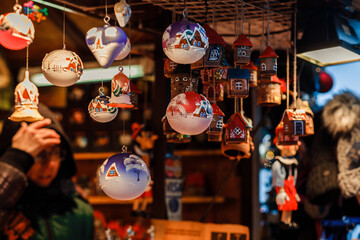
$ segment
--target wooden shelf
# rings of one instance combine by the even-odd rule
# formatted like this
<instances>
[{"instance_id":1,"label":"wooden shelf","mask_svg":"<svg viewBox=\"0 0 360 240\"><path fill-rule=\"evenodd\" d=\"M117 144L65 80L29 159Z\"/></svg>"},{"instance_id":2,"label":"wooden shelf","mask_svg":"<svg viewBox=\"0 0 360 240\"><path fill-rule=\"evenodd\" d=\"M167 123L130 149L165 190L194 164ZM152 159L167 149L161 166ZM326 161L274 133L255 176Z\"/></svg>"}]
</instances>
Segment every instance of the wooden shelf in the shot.
<instances>
[{"instance_id":1,"label":"wooden shelf","mask_svg":"<svg viewBox=\"0 0 360 240\"><path fill-rule=\"evenodd\" d=\"M105 196L89 196L88 201L93 205L127 205L131 204L135 201L133 200L118 200ZM182 203L187 204L196 204L209 203L213 200L211 196L206 197L190 196L185 196L183 197L182 198ZM225 201L225 197L219 196L215 198L215 203L222 203ZM150 203L152 203L152 199L151 198Z\"/></svg>"},{"instance_id":2,"label":"wooden shelf","mask_svg":"<svg viewBox=\"0 0 360 240\"><path fill-rule=\"evenodd\" d=\"M174 153L175 156L191 157L208 156L220 156L222 155L220 149L196 149L190 150L192 149L188 150L175 150ZM81 153L74 153L74 159L77 160L104 160L113 155L119 153L117 152L85 152Z\"/></svg>"}]
</instances>

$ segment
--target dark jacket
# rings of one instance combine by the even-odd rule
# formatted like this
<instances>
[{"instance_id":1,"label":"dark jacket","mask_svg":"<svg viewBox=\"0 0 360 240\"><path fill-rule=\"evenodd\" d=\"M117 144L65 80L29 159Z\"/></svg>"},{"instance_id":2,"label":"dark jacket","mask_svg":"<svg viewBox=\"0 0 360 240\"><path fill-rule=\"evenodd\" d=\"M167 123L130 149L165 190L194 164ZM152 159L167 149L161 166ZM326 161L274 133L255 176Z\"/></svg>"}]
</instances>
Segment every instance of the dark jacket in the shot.
<instances>
[{"instance_id":1,"label":"dark jacket","mask_svg":"<svg viewBox=\"0 0 360 240\"><path fill-rule=\"evenodd\" d=\"M38 186L30 181L26 175L34 162L33 156L23 151L11 148L11 144L12 138L20 127L20 123L13 122L9 120L5 121L0 139L0 239L8 239L10 235L20 237L17 239L78 239L88 240L92 239L93 231L93 213L90 205L76 193L71 177L76 173L76 166L73 158L73 154L69 140L52 112L46 106L39 104L39 111L43 116L52 120L50 127L59 133L61 137L61 147L65 152L65 157L60 166L58 174L50 185L44 188Z\"/></svg>"}]
</instances>

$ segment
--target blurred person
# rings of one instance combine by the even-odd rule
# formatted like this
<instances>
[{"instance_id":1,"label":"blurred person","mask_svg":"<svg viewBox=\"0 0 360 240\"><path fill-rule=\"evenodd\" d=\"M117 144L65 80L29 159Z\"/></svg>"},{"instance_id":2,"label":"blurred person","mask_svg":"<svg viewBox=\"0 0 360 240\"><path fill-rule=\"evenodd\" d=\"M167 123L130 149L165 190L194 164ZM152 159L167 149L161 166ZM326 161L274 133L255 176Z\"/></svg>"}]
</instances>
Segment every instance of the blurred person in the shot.
<instances>
[{"instance_id":1,"label":"blurred person","mask_svg":"<svg viewBox=\"0 0 360 240\"><path fill-rule=\"evenodd\" d=\"M82 240L89 240L93 238L93 212L89 203L76 192L72 178L76 172L76 167L70 143L60 124L56 119L54 114L46 106L39 104L39 111L46 119L32 123L5 121L0 139L0 240L6 239L57 240L73 239Z\"/></svg>"}]
</instances>

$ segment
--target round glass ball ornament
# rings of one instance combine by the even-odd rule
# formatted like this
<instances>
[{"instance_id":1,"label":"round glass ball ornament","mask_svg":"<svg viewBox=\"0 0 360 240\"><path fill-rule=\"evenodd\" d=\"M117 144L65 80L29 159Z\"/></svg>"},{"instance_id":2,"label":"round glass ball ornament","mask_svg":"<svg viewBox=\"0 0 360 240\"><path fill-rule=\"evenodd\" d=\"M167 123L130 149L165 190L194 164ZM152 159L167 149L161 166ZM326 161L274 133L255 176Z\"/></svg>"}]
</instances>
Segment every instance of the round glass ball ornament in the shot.
<instances>
[{"instance_id":1,"label":"round glass ball ornament","mask_svg":"<svg viewBox=\"0 0 360 240\"><path fill-rule=\"evenodd\" d=\"M0 16L0 44L9 49L14 50L19 50L24 48L33 42L35 30L32 22L25 14L20 14L21 8L19 4L19 10L15 13L8 13Z\"/></svg>"},{"instance_id":2,"label":"round glass ball ornament","mask_svg":"<svg viewBox=\"0 0 360 240\"><path fill-rule=\"evenodd\" d=\"M121 60L127 57L130 52L131 48L131 44L128 38L127 37L127 41L124 47L120 52L115 59L116 60Z\"/></svg>"},{"instance_id":3,"label":"round glass ball ornament","mask_svg":"<svg viewBox=\"0 0 360 240\"><path fill-rule=\"evenodd\" d=\"M179 94L172 99L169 104L166 111L166 116L171 127L176 131L182 134L191 135L196 135L201 133L206 130L209 126L213 118L213 111L212 107L210 103L205 96L196 93L192 91L187 92Z\"/></svg>"},{"instance_id":4,"label":"round glass ball ornament","mask_svg":"<svg viewBox=\"0 0 360 240\"><path fill-rule=\"evenodd\" d=\"M91 101L88 106L88 110L91 118L98 122L103 123L109 122L113 120L117 116L118 112L118 108L114 107L107 106L108 103L109 105L109 99L111 98L103 94L100 94L100 95L93 99Z\"/></svg>"},{"instance_id":5,"label":"round glass ball ornament","mask_svg":"<svg viewBox=\"0 0 360 240\"><path fill-rule=\"evenodd\" d=\"M122 200L129 200L134 199L138 197L143 194L150 182L150 172L145 162L139 157L137 155L124 152L122 153L116 154L106 159L100 168L99 175L99 181L101 189L110 197L115 199Z\"/></svg>"},{"instance_id":6,"label":"round glass ball ornament","mask_svg":"<svg viewBox=\"0 0 360 240\"><path fill-rule=\"evenodd\" d=\"M80 78L83 72L83 64L79 56L75 53L71 51L64 49L58 49L46 54L42 62L42 71L46 79L51 83L57 86L64 87L70 86L76 83Z\"/></svg>"},{"instance_id":7,"label":"round glass ball ornament","mask_svg":"<svg viewBox=\"0 0 360 240\"><path fill-rule=\"evenodd\" d=\"M164 52L168 58L177 63L184 64L191 64L199 60L204 56L209 44L208 38L204 29L200 24L196 23L190 21L184 18L182 20L174 23L167 27L167 28L163 34L162 40L162 44Z\"/></svg>"}]
</instances>

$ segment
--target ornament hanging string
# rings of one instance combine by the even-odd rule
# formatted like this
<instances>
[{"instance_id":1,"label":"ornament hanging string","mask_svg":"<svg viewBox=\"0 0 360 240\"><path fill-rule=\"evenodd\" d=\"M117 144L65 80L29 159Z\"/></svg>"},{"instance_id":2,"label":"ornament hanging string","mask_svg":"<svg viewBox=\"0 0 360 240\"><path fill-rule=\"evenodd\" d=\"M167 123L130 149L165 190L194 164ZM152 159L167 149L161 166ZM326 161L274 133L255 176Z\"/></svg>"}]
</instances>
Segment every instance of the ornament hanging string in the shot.
<instances>
[{"instance_id":1,"label":"ornament hanging string","mask_svg":"<svg viewBox=\"0 0 360 240\"><path fill-rule=\"evenodd\" d=\"M287 109L289 109L289 83L290 71L289 54L289 48L287 48L286 55L287 53L286 66L286 97Z\"/></svg>"},{"instance_id":2,"label":"ornament hanging string","mask_svg":"<svg viewBox=\"0 0 360 240\"><path fill-rule=\"evenodd\" d=\"M65 2L63 5L63 47L64 51L66 49L65 36L65 29L66 31L65 26L66 28L65 23L66 23L65 20L66 16L65 11Z\"/></svg>"},{"instance_id":3,"label":"ornament hanging string","mask_svg":"<svg viewBox=\"0 0 360 240\"><path fill-rule=\"evenodd\" d=\"M267 21L267 44L269 47L270 41L270 5L269 0L267 0L267 8L268 12Z\"/></svg>"},{"instance_id":4,"label":"ornament hanging string","mask_svg":"<svg viewBox=\"0 0 360 240\"><path fill-rule=\"evenodd\" d=\"M131 92L131 51L130 49L129 56L128 69L129 71L128 76L129 74L129 79L128 94ZM128 36L129 34L128 38L130 43L131 43L131 22L132 22L130 18L128 23L129 25L129 31ZM129 3L128 3L130 7L131 1L132 0L129 0Z\"/></svg>"},{"instance_id":5,"label":"ornament hanging string","mask_svg":"<svg viewBox=\"0 0 360 240\"><path fill-rule=\"evenodd\" d=\"M207 20L208 10L208 4L207 0L205 0L205 16L204 23L207 24Z\"/></svg>"},{"instance_id":6,"label":"ornament hanging string","mask_svg":"<svg viewBox=\"0 0 360 240\"><path fill-rule=\"evenodd\" d=\"M297 5L296 7L297 1L295 1L294 21L294 35L293 44L294 50L293 55L294 55L293 76L293 81L294 85L293 88L294 93L293 97L294 101L294 107L296 110L297 89L296 90L297 84L296 86L297 78L297 60L296 53L297 55L296 48L297 33L296 25L296 21L297 13L296 15L297 9Z\"/></svg>"},{"instance_id":7,"label":"ornament hanging string","mask_svg":"<svg viewBox=\"0 0 360 240\"><path fill-rule=\"evenodd\" d=\"M103 18L103 22L104 21L106 25L110 25L109 20L110 22L110 17L108 16L107 1L108 0L105 0L105 17Z\"/></svg>"},{"instance_id":8,"label":"ornament hanging string","mask_svg":"<svg viewBox=\"0 0 360 240\"><path fill-rule=\"evenodd\" d=\"M241 14L242 12L241 17L241 33L243 33L243 26L245 18L244 12L244 8L243 3L245 1L241 0Z\"/></svg>"},{"instance_id":9,"label":"ornament hanging string","mask_svg":"<svg viewBox=\"0 0 360 240\"><path fill-rule=\"evenodd\" d=\"M262 37L261 46L261 50L262 52L265 48L264 44L265 42L265 8L263 8L262 11L262 24L263 22L262 31Z\"/></svg>"},{"instance_id":10,"label":"ornament hanging string","mask_svg":"<svg viewBox=\"0 0 360 240\"><path fill-rule=\"evenodd\" d=\"M215 7L216 3L213 3L212 8L213 12L212 17L212 25L214 30L216 31L215 16L216 15L215 12L216 14Z\"/></svg>"},{"instance_id":11,"label":"ornament hanging string","mask_svg":"<svg viewBox=\"0 0 360 240\"><path fill-rule=\"evenodd\" d=\"M238 4L238 0L235 0L235 40L234 40L235 42L239 35L239 13ZM235 97L234 100L234 112L237 113L238 111L238 97Z\"/></svg>"}]
</instances>

